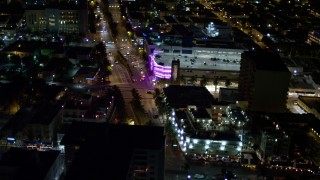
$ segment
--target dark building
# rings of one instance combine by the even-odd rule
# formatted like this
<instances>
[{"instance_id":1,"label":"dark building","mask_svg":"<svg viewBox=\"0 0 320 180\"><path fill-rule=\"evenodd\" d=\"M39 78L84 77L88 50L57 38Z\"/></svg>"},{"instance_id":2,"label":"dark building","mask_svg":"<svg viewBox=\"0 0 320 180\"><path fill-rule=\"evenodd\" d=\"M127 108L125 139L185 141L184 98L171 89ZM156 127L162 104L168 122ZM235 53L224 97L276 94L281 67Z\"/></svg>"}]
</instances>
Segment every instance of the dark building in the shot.
<instances>
[{"instance_id":1,"label":"dark building","mask_svg":"<svg viewBox=\"0 0 320 180\"><path fill-rule=\"evenodd\" d=\"M36 142L55 143L58 130L59 130L62 123L62 118L61 103L42 103L40 104L36 104L31 106L27 106L20 109L4 126L1 130L2 140L6 138L16 138L17 144L22 145L26 141ZM59 87L56 91L52 89L45 92L52 94L51 98L52 97L59 92ZM49 95L40 98L50 99Z\"/></svg>"},{"instance_id":2,"label":"dark building","mask_svg":"<svg viewBox=\"0 0 320 180\"><path fill-rule=\"evenodd\" d=\"M191 105L195 106L200 107L210 108L213 103L214 105L215 100L208 90L204 87L194 86L184 86L172 85L163 89L164 93L171 108L176 108L174 109L182 108L186 108L186 107Z\"/></svg>"},{"instance_id":3,"label":"dark building","mask_svg":"<svg viewBox=\"0 0 320 180\"><path fill-rule=\"evenodd\" d=\"M151 179L160 180L164 179L164 145L165 141L164 128L162 127L115 125L84 123L73 123L72 125L63 138L61 144L65 145L66 161L67 174L65 179L68 180L109 179Z\"/></svg>"},{"instance_id":4,"label":"dark building","mask_svg":"<svg viewBox=\"0 0 320 180\"><path fill-rule=\"evenodd\" d=\"M286 107L287 95L289 86L289 82L291 75L288 69L283 62L278 54L265 51L245 51L242 55L240 70L239 85L239 92L240 96L244 101L248 101L248 108L250 111L265 112L284 112L288 109Z\"/></svg>"},{"instance_id":5,"label":"dark building","mask_svg":"<svg viewBox=\"0 0 320 180\"><path fill-rule=\"evenodd\" d=\"M63 168L63 160L60 156L60 151L50 150L52 151L46 151L28 150L20 148L12 148L3 155L0 161L0 180L19 180L24 179L29 180L50 180L59 178L62 172Z\"/></svg>"}]
</instances>

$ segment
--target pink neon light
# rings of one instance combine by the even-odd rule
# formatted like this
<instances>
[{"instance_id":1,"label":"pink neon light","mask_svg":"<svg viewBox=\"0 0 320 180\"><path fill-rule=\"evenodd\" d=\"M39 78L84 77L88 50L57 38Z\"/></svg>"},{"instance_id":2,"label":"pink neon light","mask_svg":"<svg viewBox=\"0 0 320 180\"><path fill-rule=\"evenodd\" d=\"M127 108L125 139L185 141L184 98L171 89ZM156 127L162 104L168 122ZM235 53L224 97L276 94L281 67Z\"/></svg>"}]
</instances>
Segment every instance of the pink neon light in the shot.
<instances>
[{"instance_id":1,"label":"pink neon light","mask_svg":"<svg viewBox=\"0 0 320 180\"><path fill-rule=\"evenodd\" d=\"M161 78L170 79L171 77L171 71L172 71L170 66L164 66L157 64L157 63L154 59L156 58L152 55L151 57L150 55L150 65L151 63L150 69L154 72L155 76Z\"/></svg>"}]
</instances>

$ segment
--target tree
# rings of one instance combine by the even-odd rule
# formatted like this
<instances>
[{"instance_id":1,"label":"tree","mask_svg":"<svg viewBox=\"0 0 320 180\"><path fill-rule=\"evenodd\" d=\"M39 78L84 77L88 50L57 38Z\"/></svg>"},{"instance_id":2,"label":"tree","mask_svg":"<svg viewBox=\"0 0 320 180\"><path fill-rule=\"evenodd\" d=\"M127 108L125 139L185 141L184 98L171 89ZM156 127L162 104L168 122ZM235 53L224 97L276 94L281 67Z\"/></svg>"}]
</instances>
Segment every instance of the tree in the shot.
<instances>
[{"instance_id":1,"label":"tree","mask_svg":"<svg viewBox=\"0 0 320 180\"><path fill-rule=\"evenodd\" d=\"M213 83L215 87L215 93L217 91L218 79L216 77L213 82Z\"/></svg>"},{"instance_id":2,"label":"tree","mask_svg":"<svg viewBox=\"0 0 320 180\"><path fill-rule=\"evenodd\" d=\"M101 54L102 57L105 57L106 55L106 51L105 44L104 43L100 41L95 47L97 52Z\"/></svg>"},{"instance_id":3,"label":"tree","mask_svg":"<svg viewBox=\"0 0 320 180\"><path fill-rule=\"evenodd\" d=\"M230 79L226 79L225 84L226 87L228 87L232 84L231 83Z\"/></svg>"},{"instance_id":4,"label":"tree","mask_svg":"<svg viewBox=\"0 0 320 180\"><path fill-rule=\"evenodd\" d=\"M133 88L131 91L133 98L133 100L132 101L135 109L141 112L144 111L143 105L141 103L141 98L142 100L141 96L137 90L138 89Z\"/></svg>"},{"instance_id":5,"label":"tree","mask_svg":"<svg viewBox=\"0 0 320 180\"><path fill-rule=\"evenodd\" d=\"M167 79L161 79L158 81L158 85L162 86L166 86L164 85L169 84L169 81Z\"/></svg>"},{"instance_id":6,"label":"tree","mask_svg":"<svg viewBox=\"0 0 320 180\"><path fill-rule=\"evenodd\" d=\"M202 86L206 86L208 82L208 79L204 76L202 76L202 78L200 82L201 87Z\"/></svg>"},{"instance_id":7,"label":"tree","mask_svg":"<svg viewBox=\"0 0 320 180\"><path fill-rule=\"evenodd\" d=\"M180 76L179 78L180 84L185 84L185 76L181 75Z\"/></svg>"},{"instance_id":8,"label":"tree","mask_svg":"<svg viewBox=\"0 0 320 180\"><path fill-rule=\"evenodd\" d=\"M127 112L126 111L124 99L122 94L118 86L112 86L114 87L109 89L109 90L113 95L115 99L114 101L117 109L118 114L118 118L123 122L127 116Z\"/></svg>"},{"instance_id":9,"label":"tree","mask_svg":"<svg viewBox=\"0 0 320 180\"><path fill-rule=\"evenodd\" d=\"M163 95L158 88L156 89L155 90L154 97L156 106L157 106L159 114L162 115L168 112L168 108L167 106Z\"/></svg>"},{"instance_id":10,"label":"tree","mask_svg":"<svg viewBox=\"0 0 320 180\"><path fill-rule=\"evenodd\" d=\"M4 48L5 44L3 40L0 40L0 49Z\"/></svg>"},{"instance_id":11,"label":"tree","mask_svg":"<svg viewBox=\"0 0 320 180\"><path fill-rule=\"evenodd\" d=\"M190 80L192 84L195 84L197 81L197 77L196 76L192 76Z\"/></svg>"},{"instance_id":12,"label":"tree","mask_svg":"<svg viewBox=\"0 0 320 180\"><path fill-rule=\"evenodd\" d=\"M136 90L138 89L133 88L131 91L132 95L134 99L135 100L136 100L140 101L141 99L141 97L138 91Z\"/></svg>"}]
</instances>

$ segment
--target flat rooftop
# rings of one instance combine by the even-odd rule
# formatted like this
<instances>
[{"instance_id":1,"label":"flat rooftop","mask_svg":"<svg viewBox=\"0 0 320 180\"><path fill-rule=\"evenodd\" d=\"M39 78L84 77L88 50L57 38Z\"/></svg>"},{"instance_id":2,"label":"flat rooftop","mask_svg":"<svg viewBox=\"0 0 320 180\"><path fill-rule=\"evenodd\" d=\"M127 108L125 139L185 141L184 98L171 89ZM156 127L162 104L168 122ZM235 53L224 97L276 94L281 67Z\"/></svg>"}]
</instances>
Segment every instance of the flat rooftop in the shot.
<instances>
[{"instance_id":1,"label":"flat rooftop","mask_svg":"<svg viewBox=\"0 0 320 180\"><path fill-rule=\"evenodd\" d=\"M280 71L284 72L289 70L288 69L287 67L279 55L279 54L271 52L265 51L246 51L242 54L242 58L252 61L254 61L255 64L257 69L259 70L276 71L280 72Z\"/></svg>"},{"instance_id":2,"label":"flat rooftop","mask_svg":"<svg viewBox=\"0 0 320 180\"><path fill-rule=\"evenodd\" d=\"M189 105L194 105L198 107L207 107L205 108L211 107L211 106L215 101L215 100L211 94L205 87L193 86L182 86L172 85L170 86L163 89L163 90L167 99L167 101L172 108L185 108Z\"/></svg>"},{"instance_id":3,"label":"flat rooftop","mask_svg":"<svg viewBox=\"0 0 320 180\"><path fill-rule=\"evenodd\" d=\"M108 124L102 125L103 124L83 123L73 123L61 141L62 144L69 144L80 145L80 149L76 155L72 164L66 176L65 180L72 180L76 179L80 180L97 179L126 179L132 162L132 157L136 150L164 150L165 142L164 128L162 127L117 125Z\"/></svg>"},{"instance_id":4,"label":"flat rooftop","mask_svg":"<svg viewBox=\"0 0 320 180\"><path fill-rule=\"evenodd\" d=\"M155 58L155 60L158 64L162 64L165 66L171 66L172 60L178 60L179 58L180 64L180 68L185 69L195 69L212 70L216 70L235 71L240 71L240 64L238 59L234 57L232 58L228 58L224 59L221 57L207 54L198 54L195 59L195 55L189 55L167 54L162 54L161 53L160 58Z\"/></svg>"},{"instance_id":5,"label":"flat rooftop","mask_svg":"<svg viewBox=\"0 0 320 180\"><path fill-rule=\"evenodd\" d=\"M59 157L60 151L53 150L49 151L26 150L24 149L12 147L11 149L4 154L0 162L0 174L5 176L0 177L7 177L4 179L24 179L41 180L45 179L47 174L57 158Z\"/></svg>"}]
</instances>

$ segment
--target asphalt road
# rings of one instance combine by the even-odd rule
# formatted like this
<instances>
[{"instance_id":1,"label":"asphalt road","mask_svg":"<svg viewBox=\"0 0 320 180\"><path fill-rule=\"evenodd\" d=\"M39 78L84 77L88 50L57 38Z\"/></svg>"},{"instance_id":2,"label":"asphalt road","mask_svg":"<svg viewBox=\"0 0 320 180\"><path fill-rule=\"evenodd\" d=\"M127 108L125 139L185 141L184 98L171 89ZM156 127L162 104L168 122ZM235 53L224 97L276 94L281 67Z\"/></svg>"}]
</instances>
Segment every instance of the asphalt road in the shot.
<instances>
[{"instance_id":1,"label":"asphalt road","mask_svg":"<svg viewBox=\"0 0 320 180\"><path fill-rule=\"evenodd\" d=\"M118 36L114 38L110 33L111 32L102 13L101 9L106 8L100 2L100 6L97 10L98 13L101 12L100 15L102 18L100 22L99 21L98 31L96 39L105 42L108 57L113 67L112 74L109 78L111 82L111 85L117 85L120 89L124 97L129 118L133 118L136 124L144 124L140 118L135 114L133 108L130 103L132 99L131 89L133 88L137 89L142 98L141 102L146 112L148 119L154 121L152 117L157 112L152 110L156 107L152 96L146 92L149 90L154 90L153 84L147 74L145 68L143 61L140 56L136 48L132 44L133 42L129 39L127 31L125 27L120 23L124 20L120 15L120 10L116 4L112 4L109 8L110 13L113 15L114 22L118 22L117 31L118 29ZM161 125L158 120L151 124L157 125ZM116 59L119 56L121 60ZM145 121L149 121L146 118Z\"/></svg>"}]
</instances>

